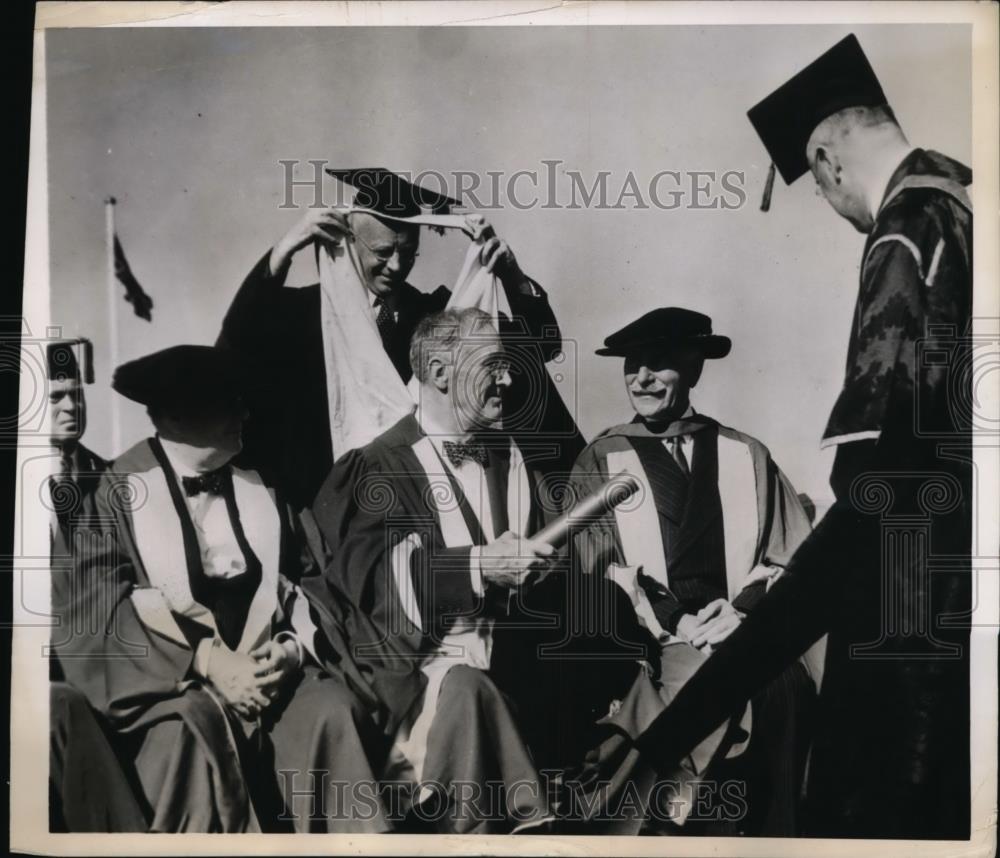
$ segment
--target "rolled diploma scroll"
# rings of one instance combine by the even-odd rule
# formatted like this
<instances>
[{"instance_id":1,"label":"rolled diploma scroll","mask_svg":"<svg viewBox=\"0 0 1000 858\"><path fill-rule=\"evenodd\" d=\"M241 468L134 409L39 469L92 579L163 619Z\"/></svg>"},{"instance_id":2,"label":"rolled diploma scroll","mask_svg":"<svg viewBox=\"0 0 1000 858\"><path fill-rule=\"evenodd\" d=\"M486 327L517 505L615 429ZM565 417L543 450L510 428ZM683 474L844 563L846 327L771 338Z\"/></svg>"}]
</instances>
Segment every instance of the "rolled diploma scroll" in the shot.
<instances>
[{"instance_id":1,"label":"rolled diploma scroll","mask_svg":"<svg viewBox=\"0 0 1000 858\"><path fill-rule=\"evenodd\" d=\"M640 484L637 478L626 471L621 471L613 476L597 490L583 499L571 509L536 533L531 539L547 543L556 549L563 547L573 532L593 523L628 499L640 489Z\"/></svg>"}]
</instances>

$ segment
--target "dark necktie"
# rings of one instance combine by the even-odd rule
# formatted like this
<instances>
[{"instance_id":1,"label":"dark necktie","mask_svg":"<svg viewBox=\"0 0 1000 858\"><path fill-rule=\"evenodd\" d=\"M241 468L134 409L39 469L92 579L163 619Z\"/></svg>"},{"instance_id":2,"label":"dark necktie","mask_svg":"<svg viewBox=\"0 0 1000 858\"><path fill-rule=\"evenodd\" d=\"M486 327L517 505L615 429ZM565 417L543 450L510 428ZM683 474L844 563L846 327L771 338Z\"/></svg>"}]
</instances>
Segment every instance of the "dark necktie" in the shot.
<instances>
[{"instance_id":1,"label":"dark necktie","mask_svg":"<svg viewBox=\"0 0 1000 858\"><path fill-rule=\"evenodd\" d=\"M385 301L381 296L375 299L374 305L377 309L376 323L380 334L383 339L389 337L395 329L396 322L393 313Z\"/></svg>"},{"instance_id":2,"label":"dark necktie","mask_svg":"<svg viewBox=\"0 0 1000 858\"><path fill-rule=\"evenodd\" d=\"M488 454L485 446L480 443L459 443L447 441L443 441L443 449L446 456L453 466L460 467L464 461L471 461L476 462L485 468L488 461Z\"/></svg>"},{"instance_id":3,"label":"dark necktie","mask_svg":"<svg viewBox=\"0 0 1000 858\"><path fill-rule=\"evenodd\" d=\"M73 475L72 460L70 455L64 452L60 456L58 473L49 478L49 487L52 504L60 523L65 524L69 516L73 511L77 502L79 493Z\"/></svg>"},{"instance_id":4,"label":"dark necktie","mask_svg":"<svg viewBox=\"0 0 1000 858\"><path fill-rule=\"evenodd\" d=\"M229 477L229 469L227 465L216 470L192 477L188 476L181 476L181 481L186 497L193 497L204 492L222 496L225 490L226 482Z\"/></svg>"},{"instance_id":5,"label":"dark necktie","mask_svg":"<svg viewBox=\"0 0 1000 858\"><path fill-rule=\"evenodd\" d=\"M680 470L686 477L690 477L690 468L686 457L683 451L682 436L677 436L670 439L671 453Z\"/></svg>"}]
</instances>

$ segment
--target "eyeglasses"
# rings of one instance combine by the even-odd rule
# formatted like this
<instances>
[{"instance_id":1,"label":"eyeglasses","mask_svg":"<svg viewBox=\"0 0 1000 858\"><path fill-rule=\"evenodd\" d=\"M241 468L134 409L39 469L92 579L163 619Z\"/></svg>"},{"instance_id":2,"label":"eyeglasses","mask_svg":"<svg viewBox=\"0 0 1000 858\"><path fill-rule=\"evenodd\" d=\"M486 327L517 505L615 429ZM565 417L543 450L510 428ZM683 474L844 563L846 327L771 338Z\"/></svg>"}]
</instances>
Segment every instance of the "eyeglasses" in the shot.
<instances>
[{"instance_id":1,"label":"eyeglasses","mask_svg":"<svg viewBox=\"0 0 1000 858\"><path fill-rule=\"evenodd\" d=\"M511 362L506 359L498 359L489 361L485 368L486 371L492 375L495 382L500 383L508 375L511 369Z\"/></svg>"},{"instance_id":2,"label":"eyeglasses","mask_svg":"<svg viewBox=\"0 0 1000 858\"><path fill-rule=\"evenodd\" d=\"M388 262L394 255L398 254L400 263L405 264L411 263L419 256L419 252L415 250L403 249L395 245L388 247L375 248L362 239L356 232L352 235L374 256L382 263Z\"/></svg>"}]
</instances>

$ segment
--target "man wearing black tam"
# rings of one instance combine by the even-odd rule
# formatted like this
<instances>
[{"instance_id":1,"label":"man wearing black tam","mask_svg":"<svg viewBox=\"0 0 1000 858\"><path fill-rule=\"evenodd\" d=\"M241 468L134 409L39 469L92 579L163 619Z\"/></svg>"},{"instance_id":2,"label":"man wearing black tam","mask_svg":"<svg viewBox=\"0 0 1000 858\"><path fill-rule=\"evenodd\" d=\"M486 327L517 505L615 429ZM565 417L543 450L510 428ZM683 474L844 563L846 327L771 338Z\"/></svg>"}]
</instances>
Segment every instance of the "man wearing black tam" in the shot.
<instances>
[{"instance_id":1,"label":"man wearing black tam","mask_svg":"<svg viewBox=\"0 0 1000 858\"><path fill-rule=\"evenodd\" d=\"M848 36L748 113L784 180L790 183L809 170L834 210L867 236L843 388L830 416L823 444L837 447L831 482L837 501L789 562L786 574L637 743L661 771L725 716L734 703L765 685L825 632L828 640L816 738L809 764L807 833L814 836L968 839L970 831L969 730L969 643L971 511L971 421L962 404L972 402L971 375L958 371L968 363L972 292L970 170L942 154L910 147L855 36Z\"/></svg>"},{"instance_id":2,"label":"man wearing black tam","mask_svg":"<svg viewBox=\"0 0 1000 858\"><path fill-rule=\"evenodd\" d=\"M320 548L308 540L297 518L256 472L234 466L246 413L240 394L246 378L234 357L212 347L181 345L139 358L117 368L112 385L119 394L146 406L156 434L138 443L114 461L97 488L95 529L76 558L82 590L62 611L70 628L84 630L53 645L68 679L114 729L116 741L134 762L136 779L151 832L232 832L282 830L333 832L386 831L390 825L378 796L337 795L333 778L351 783L375 783L368 759L383 752L368 716L341 676L317 667L327 645L317 634L298 582L313 571Z\"/></svg>"},{"instance_id":3,"label":"man wearing black tam","mask_svg":"<svg viewBox=\"0 0 1000 858\"><path fill-rule=\"evenodd\" d=\"M679 307L654 309L608 337L596 354L622 358L626 391L634 412L631 420L603 431L580 455L573 471L573 498L590 494L613 474L627 471L641 482L639 496L575 535L573 560L583 572L613 580L629 594L637 615L659 642L659 694L668 702L712 654L761 604L810 529L809 519L791 485L761 442L694 411L690 393L700 379L706 360L724 359L732 347L728 337L714 333L709 316ZM731 780L742 786L749 811L735 823L741 833L763 836L796 836L802 776L810 734L807 726L820 666L818 652L811 653L753 696L748 713L745 699L734 706L731 714L750 734L735 746L722 727L700 744L687 749L676 772L659 774L696 783L706 778ZM684 834L697 832L698 809L681 806L672 819ZM654 805L652 815L664 812Z\"/></svg>"},{"instance_id":4,"label":"man wearing black tam","mask_svg":"<svg viewBox=\"0 0 1000 858\"><path fill-rule=\"evenodd\" d=\"M319 284L296 289L284 287L291 260L300 250L318 243L337 245L348 235L354 239L371 306L385 352L403 381L410 380L409 342L420 319L444 309L452 293L443 285L431 293L421 292L406 281L419 252L419 225L398 220L423 214L447 214L458 201L419 186L383 168L327 170L335 179L356 189L352 208L366 210L347 213L345 207L311 208L259 261L243 282L223 321L218 343L239 351L252 365L259 383L249 396L251 416L247 428L246 460L272 471L297 507L309 506L340 451L332 451ZM566 470L584 443L543 366L561 350L562 336L544 290L523 272L507 242L497 237L487 223L474 225L488 237L481 250L481 264L501 281L513 316L499 322L515 365L531 377L516 379L507 400L507 415L527 414L525 432L535 429L538 408L546 409L541 425L556 438L563 456L550 467ZM537 397L538 406L526 402L530 395ZM518 426L506 427L517 437Z\"/></svg>"}]
</instances>

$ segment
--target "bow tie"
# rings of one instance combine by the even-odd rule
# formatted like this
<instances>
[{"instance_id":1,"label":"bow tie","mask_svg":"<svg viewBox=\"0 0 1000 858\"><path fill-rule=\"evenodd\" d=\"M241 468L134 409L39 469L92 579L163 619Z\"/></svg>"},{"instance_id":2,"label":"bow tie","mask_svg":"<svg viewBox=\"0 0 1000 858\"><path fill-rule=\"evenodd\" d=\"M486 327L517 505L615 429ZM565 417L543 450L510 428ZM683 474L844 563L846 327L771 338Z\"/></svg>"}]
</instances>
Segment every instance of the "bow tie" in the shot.
<instances>
[{"instance_id":1,"label":"bow tie","mask_svg":"<svg viewBox=\"0 0 1000 858\"><path fill-rule=\"evenodd\" d=\"M193 497L203 493L218 495L224 494L227 481L229 477L229 471L226 466L197 476L182 476L181 480L183 488L187 497Z\"/></svg>"},{"instance_id":2,"label":"bow tie","mask_svg":"<svg viewBox=\"0 0 1000 858\"><path fill-rule=\"evenodd\" d=\"M470 461L477 462L481 467L486 467L488 460L486 447L481 443L459 443L447 441L443 441L443 449L446 456L453 466L460 467L464 461Z\"/></svg>"}]
</instances>

